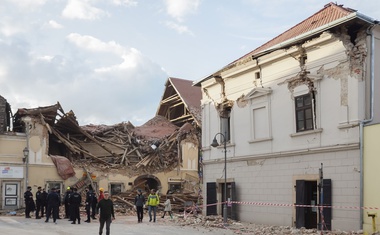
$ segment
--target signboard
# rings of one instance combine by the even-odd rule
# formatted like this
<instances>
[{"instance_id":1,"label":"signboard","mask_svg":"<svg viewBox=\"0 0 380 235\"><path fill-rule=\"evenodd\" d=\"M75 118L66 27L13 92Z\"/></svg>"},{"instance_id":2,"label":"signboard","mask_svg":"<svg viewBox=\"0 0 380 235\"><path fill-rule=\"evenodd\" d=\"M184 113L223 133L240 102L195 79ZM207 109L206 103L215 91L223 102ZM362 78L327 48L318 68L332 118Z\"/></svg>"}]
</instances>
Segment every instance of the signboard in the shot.
<instances>
[{"instance_id":1,"label":"signboard","mask_svg":"<svg viewBox=\"0 0 380 235\"><path fill-rule=\"evenodd\" d=\"M0 166L0 178L23 178L24 176L24 168L22 167L4 166Z\"/></svg>"}]
</instances>

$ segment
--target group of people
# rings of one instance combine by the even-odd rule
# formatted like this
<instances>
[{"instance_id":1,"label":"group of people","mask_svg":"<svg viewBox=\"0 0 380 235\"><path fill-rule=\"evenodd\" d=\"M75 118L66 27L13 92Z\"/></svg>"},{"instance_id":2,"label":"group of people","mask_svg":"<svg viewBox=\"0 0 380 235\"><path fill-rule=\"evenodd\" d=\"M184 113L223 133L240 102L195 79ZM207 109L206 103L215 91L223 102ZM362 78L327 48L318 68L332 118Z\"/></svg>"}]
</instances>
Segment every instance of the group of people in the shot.
<instances>
[{"instance_id":1,"label":"group of people","mask_svg":"<svg viewBox=\"0 0 380 235\"><path fill-rule=\"evenodd\" d=\"M50 192L48 193L39 186L36 195L36 205L34 204L32 188L29 186L24 194L26 208L25 213L26 218L30 218L30 212L36 210L36 219L39 219L44 216L44 208L46 208L46 218L45 222L49 222L51 215L55 224L57 219L59 219L59 207L61 204L61 198L56 188L52 188ZM109 198L110 194L102 188L99 189L99 198L96 194L90 187L86 187L86 193L85 206L87 217L86 222L90 223L91 219L96 219L95 215L100 213L99 222L100 220L99 234L102 234L104 226L106 226L106 234L110 234L110 228L111 222L115 219L113 202ZM155 189L152 189L147 199L142 193L142 189L138 189L134 202L137 213L138 223L142 223L143 219L144 209L147 205L148 208L149 222L156 222L157 207L160 202L159 196ZM64 197L65 213L65 218L72 222L72 224L80 223L80 216L79 209L82 202L82 198L75 188L68 187ZM163 219L167 212L172 219L171 204L170 197L168 196L164 204L165 208L162 217Z\"/></svg>"},{"instance_id":2,"label":"group of people","mask_svg":"<svg viewBox=\"0 0 380 235\"><path fill-rule=\"evenodd\" d=\"M38 191L36 193L36 204L33 199L32 188L28 185L27 190L24 194L25 206L25 217L27 218L31 218L30 213L34 211L35 211L36 219L41 219L44 215L44 214L47 210L47 200L48 194L45 190L40 187L38 187Z\"/></svg>"},{"instance_id":3,"label":"group of people","mask_svg":"<svg viewBox=\"0 0 380 235\"><path fill-rule=\"evenodd\" d=\"M134 206L137 212L138 223L141 223L143 219L143 210L145 206L149 206L148 207L149 222L156 222L156 218L157 208L160 202L160 199L158 194L155 189L152 189L149 195L146 200L144 196L142 193L141 189L137 189L137 194L134 201L135 205ZM171 205L171 201L169 196L167 196L167 199L164 204L165 207L163 216L160 218L164 218L167 212L172 219Z\"/></svg>"}]
</instances>

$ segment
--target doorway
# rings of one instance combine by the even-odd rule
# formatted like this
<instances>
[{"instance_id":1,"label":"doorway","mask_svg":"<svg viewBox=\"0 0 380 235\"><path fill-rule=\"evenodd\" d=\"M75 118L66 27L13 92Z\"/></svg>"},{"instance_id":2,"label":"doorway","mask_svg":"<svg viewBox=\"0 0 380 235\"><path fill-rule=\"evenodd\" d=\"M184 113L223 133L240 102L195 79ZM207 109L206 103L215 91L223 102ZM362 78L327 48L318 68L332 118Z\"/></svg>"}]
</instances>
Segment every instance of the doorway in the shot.
<instances>
[{"instance_id":1,"label":"doorway","mask_svg":"<svg viewBox=\"0 0 380 235\"><path fill-rule=\"evenodd\" d=\"M296 228L306 227L304 228L309 229L317 228L318 220L318 208L313 206L318 204L318 186L317 181L313 181L297 180L296 183L296 205L300 205L296 207Z\"/></svg>"}]
</instances>

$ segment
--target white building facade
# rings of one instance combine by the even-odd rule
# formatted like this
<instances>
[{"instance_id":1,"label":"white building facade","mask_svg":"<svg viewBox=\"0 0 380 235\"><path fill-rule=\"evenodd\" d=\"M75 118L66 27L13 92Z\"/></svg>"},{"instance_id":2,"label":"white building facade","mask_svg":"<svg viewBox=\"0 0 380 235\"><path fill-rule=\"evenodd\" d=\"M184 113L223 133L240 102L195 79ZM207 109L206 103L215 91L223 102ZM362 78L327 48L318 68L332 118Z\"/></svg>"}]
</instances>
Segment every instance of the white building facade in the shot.
<instances>
[{"instance_id":1,"label":"white building facade","mask_svg":"<svg viewBox=\"0 0 380 235\"><path fill-rule=\"evenodd\" d=\"M228 218L257 223L312 228L351 230L360 230L362 221L362 191L360 125L370 114L371 55L379 37L379 29L376 22L349 9L330 3L314 15L252 52L244 56L195 84L202 87L202 153L204 168L204 214L222 214L222 202L226 201L224 194L225 180L227 184L227 200L233 201L228 206ZM323 15L332 12L344 15L323 22ZM214 136L221 145L215 148L210 147ZM324 205L323 214L314 205ZM227 178L224 171L225 158L227 167ZM315 22L322 24L310 29ZM226 154L224 150L224 141L226 141Z\"/></svg>"}]
</instances>

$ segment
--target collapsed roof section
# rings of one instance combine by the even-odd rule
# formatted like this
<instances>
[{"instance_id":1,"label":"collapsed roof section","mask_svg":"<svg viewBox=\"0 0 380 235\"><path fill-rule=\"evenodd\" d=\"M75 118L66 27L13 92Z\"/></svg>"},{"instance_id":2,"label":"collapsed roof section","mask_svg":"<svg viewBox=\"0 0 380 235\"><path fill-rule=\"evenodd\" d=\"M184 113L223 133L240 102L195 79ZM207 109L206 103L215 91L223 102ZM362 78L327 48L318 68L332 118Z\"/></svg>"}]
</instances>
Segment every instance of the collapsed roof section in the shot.
<instances>
[{"instance_id":1,"label":"collapsed roof section","mask_svg":"<svg viewBox=\"0 0 380 235\"><path fill-rule=\"evenodd\" d=\"M197 126L187 123L180 128L161 116L156 116L141 126L137 127L133 126L130 122L124 122L110 126L102 125L93 125L79 126L73 110L65 114L59 102L55 105L30 109L19 109L15 115L14 121L18 131L24 130L22 118L28 116L32 118L33 122L37 122L46 127L49 132L49 148L48 152L50 156L63 156L71 160L74 166L81 167L89 167L104 171L107 170L117 170L121 173L131 177L140 174L147 173L151 174L170 171L181 165L182 159L180 148L178 147L182 140L187 139L199 141L199 131Z\"/></svg>"},{"instance_id":2,"label":"collapsed roof section","mask_svg":"<svg viewBox=\"0 0 380 235\"><path fill-rule=\"evenodd\" d=\"M8 130L10 129L10 123L12 114L10 105L7 101L6 99L1 96L0 97L0 134L4 133Z\"/></svg>"},{"instance_id":3,"label":"collapsed roof section","mask_svg":"<svg viewBox=\"0 0 380 235\"><path fill-rule=\"evenodd\" d=\"M165 85L165 89L159 106L156 115L160 115L165 117L171 122L176 125L180 127L187 123L195 122L195 123L200 129L201 125L201 102L202 95L200 87L196 87L192 86L193 82L192 81L176 78L169 77Z\"/></svg>"}]
</instances>

